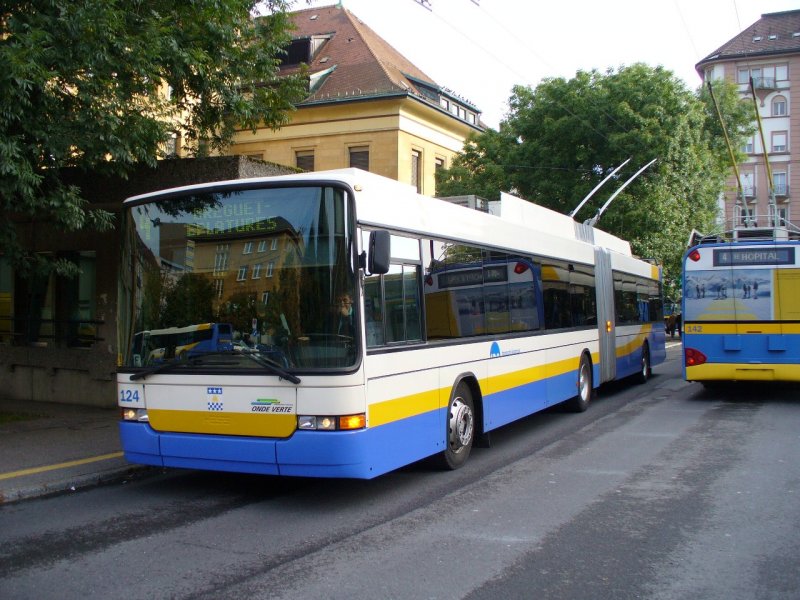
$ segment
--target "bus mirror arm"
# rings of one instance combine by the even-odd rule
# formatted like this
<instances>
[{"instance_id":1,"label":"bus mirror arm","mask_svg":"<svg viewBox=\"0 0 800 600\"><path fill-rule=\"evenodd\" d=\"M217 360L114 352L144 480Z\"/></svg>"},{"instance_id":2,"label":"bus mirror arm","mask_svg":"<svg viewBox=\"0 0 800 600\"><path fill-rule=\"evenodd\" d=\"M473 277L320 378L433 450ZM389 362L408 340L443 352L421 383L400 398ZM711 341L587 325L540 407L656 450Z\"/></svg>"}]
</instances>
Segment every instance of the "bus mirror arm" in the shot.
<instances>
[{"instance_id":1,"label":"bus mirror arm","mask_svg":"<svg viewBox=\"0 0 800 600\"><path fill-rule=\"evenodd\" d=\"M390 255L390 235L388 231L384 230L376 230L370 232L369 239L369 247L366 267L368 275L384 274L389 271ZM363 264L363 257L360 262Z\"/></svg>"}]
</instances>

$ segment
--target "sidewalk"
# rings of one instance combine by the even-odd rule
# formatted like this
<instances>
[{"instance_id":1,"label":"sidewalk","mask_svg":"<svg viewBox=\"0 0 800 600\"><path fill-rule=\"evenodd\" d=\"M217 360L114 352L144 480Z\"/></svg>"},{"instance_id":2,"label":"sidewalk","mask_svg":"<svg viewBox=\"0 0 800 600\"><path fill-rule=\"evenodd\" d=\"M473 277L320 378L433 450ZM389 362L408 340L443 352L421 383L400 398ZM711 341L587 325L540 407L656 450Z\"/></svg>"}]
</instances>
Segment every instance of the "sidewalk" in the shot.
<instances>
[{"instance_id":1,"label":"sidewalk","mask_svg":"<svg viewBox=\"0 0 800 600\"><path fill-rule=\"evenodd\" d=\"M51 403L12 401L0 397L0 504L74 490L102 483L126 478L142 471L143 467L127 463L122 454L118 431L118 410Z\"/></svg>"}]
</instances>

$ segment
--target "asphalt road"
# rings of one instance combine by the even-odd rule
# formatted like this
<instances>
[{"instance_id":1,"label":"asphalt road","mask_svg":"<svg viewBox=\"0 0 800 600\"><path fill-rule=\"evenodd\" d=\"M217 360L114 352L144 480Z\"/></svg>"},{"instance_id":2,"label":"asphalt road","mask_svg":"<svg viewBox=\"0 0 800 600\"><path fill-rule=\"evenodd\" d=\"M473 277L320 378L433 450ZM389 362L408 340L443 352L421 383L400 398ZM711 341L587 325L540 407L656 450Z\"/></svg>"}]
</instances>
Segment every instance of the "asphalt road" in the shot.
<instances>
[{"instance_id":1,"label":"asphalt road","mask_svg":"<svg viewBox=\"0 0 800 600\"><path fill-rule=\"evenodd\" d=\"M371 598L718 599L800 598L800 398L790 387L734 386L711 393L681 380L676 347L648 384L623 383L606 388L585 414L546 412L492 433L492 448L475 450L464 469L444 473L419 464L371 481L289 479L178 471L63 496L0 506L0 598Z\"/></svg>"}]
</instances>

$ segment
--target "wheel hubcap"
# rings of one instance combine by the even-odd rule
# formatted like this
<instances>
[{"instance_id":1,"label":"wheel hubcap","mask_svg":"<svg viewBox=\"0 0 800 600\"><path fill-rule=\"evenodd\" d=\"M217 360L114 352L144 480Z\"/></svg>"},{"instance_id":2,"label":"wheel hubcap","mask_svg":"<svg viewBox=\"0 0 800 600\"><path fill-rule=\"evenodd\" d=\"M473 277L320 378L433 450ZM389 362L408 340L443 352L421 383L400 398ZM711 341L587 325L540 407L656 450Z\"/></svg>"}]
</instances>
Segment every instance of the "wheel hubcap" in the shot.
<instances>
[{"instance_id":1,"label":"wheel hubcap","mask_svg":"<svg viewBox=\"0 0 800 600\"><path fill-rule=\"evenodd\" d=\"M472 410L459 396L453 400L450 408L449 421L449 443L450 449L454 452L460 452L463 448L471 443L474 429L474 420Z\"/></svg>"},{"instance_id":2,"label":"wheel hubcap","mask_svg":"<svg viewBox=\"0 0 800 600\"><path fill-rule=\"evenodd\" d=\"M588 400L590 392L590 380L589 376L588 367L586 364L583 364L580 371L579 382L579 390L580 396L582 400Z\"/></svg>"}]
</instances>

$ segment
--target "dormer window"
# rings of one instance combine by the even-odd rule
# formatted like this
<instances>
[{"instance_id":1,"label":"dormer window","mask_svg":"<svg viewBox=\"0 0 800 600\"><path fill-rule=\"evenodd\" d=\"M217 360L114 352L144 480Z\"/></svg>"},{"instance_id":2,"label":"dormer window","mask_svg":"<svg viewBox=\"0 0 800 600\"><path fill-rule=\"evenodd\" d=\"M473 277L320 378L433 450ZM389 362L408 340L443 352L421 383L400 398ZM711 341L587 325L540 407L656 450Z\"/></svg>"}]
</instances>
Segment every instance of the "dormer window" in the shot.
<instances>
[{"instance_id":1,"label":"dormer window","mask_svg":"<svg viewBox=\"0 0 800 600\"><path fill-rule=\"evenodd\" d=\"M309 64L311 60L311 42L310 38L292 40L281 62L281 66L287 66L298 65L302 63Z\"/></svg>"},{"instance_id":2,"label":"dormer window","mask_svg":"<svg viewBox=\"0 0 800 600\"><path fill-rule=\"evenodd\" d=\"M282 59L281 66L286 67L296 66L302 64L310 65L314 58L330 36L326 35L320 35L294 39L285 50L285 54Z\"/></svg>"}]
</instances>

